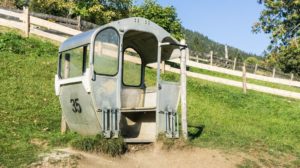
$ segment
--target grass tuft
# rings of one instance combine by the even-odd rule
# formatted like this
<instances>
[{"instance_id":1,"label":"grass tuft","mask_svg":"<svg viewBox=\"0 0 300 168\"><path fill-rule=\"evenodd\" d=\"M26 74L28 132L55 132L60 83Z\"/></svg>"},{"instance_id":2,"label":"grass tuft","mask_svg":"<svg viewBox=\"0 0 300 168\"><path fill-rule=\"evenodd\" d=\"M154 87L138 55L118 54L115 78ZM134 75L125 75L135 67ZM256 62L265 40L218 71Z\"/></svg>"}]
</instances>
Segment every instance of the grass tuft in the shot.
<instances>
[{"instance_id":1,"label":"grass tuft","mask_svg":"<svg viewBox=\"0 0 300 168\"><path fill-rule=\"evenodd\" d=\"M75 139L71 141L71 146L76 149L79 150L86 151L84 152L89 152L104 153L114 157L114 156L118 156L125 153L127 149L126 145L122 137L117 138L113 139L107 139L105 138L101 135L96 135L98 136L81 137L83 136L78 137Z\"/></svg>"},{"instance_id":2,"label":"grass tuft","mask_svg":"<svg viewBox=\"0 0 300 168\"><path fill-rule=\"evenodd\" d=\"M175 149L183 149L189 147L190 147L190 146L189 142L182 137L177 138L179 139L174 138L176 139L167 138L164 134L159 134L158 139L157 137L157 142L160 143L162 143L162 149L168 150Z\"/></svg>"}]
</instances>

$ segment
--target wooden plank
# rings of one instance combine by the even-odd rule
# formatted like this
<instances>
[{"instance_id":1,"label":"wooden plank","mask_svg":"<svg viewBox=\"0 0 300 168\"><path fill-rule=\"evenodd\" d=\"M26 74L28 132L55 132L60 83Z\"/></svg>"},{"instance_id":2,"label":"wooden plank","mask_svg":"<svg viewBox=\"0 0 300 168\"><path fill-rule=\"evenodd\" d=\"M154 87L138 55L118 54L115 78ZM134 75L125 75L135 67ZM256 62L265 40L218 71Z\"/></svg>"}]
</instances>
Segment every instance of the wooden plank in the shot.
<instances>
[{"instance_id":1,"label":"wooden plank","mask_svg":"<svg viewBox=\"0 0 300 168\"><path fill-rule=\"evenodd\" d=\"M294 92L278 89L262 86L248 83L247 85L247 89L270 94L280 96L289 98L300 99L300 93ZM187 76L205 80L213 82L231 86L242 88L242 82L235 81L218 77L215 77L211 76L188 71L187 74ZM169 67L170 68L166 68L166 70L175 73L180 73L180 70L175 68Z\"/></svg>"},{"instance_id":2,"label":"wooden plank","mask_svg":"<svg viewBox=\"0 0 300 168\"><path fill-rule=\"evenodd\" d=\"M3 9L0 9L0 14L1 14L14 17L18 18L22 18L22 14L20 13L15 12Z\"/></svg>"},{"instance_id":3,"label":"wooden plank","mask_svg":"<svg viewBox=\"0 0 300 168\"><path fill-rule=\"evenodd\" d=\"M48 28L49 29L51 29L62 32L66 34L72 35L76 35L82 32L74 29L71 29L71 28L64 26L60 25L56 23L51 22L35 17L31 16L30 18L31 22L31 24L33 24Z\"/></svg>"},{"instance_id":4,"label":"wooden plank","mask_svg":"<svg viewBox=\"0 0 300 168\"><path fill-rule=\"evenodd\" d=\"M0 18L0 25L2 26L11 27L9 28L14 28L22 30L24 29L24 25L23 27L24 24L22 22L18 22L4 19Z\"/></svg>"},{"instance_id":5,"label":"wooden plank","mask_svg":"<svg viewBox=\"0 0 300 168\"><path fill-rule=\"evenodd\" d=\"M188 61L187 64L189 66L198 68L212 71L227 74L237 76L239 77L242 76L242 72L224 68L219 67L215 66L211 66L206 64L194 62L195 61ZM249 78L258 80L267 81L265 82L275 83L292 86L300 87L300 82L296 81L286 80L288 79L275 78L259 75L250 73L246 73L248 79ZM170 62L172 62L180 64L180 63L179 59L170 60Z\"/></svg>"},{"instance_id":6,"label":"wooden plank","mask_svg":"<svg viewBox=\"0 0 300 168\"><path fill-rule=\"evenodd\" d=\"M40 36L48 38L56 41L61 42L65 41L67 38L65 37L60 36L46 32L44 32L44 31L33 28L33 29L30 30L30 33Z\"/></svg>"}]
</instances>

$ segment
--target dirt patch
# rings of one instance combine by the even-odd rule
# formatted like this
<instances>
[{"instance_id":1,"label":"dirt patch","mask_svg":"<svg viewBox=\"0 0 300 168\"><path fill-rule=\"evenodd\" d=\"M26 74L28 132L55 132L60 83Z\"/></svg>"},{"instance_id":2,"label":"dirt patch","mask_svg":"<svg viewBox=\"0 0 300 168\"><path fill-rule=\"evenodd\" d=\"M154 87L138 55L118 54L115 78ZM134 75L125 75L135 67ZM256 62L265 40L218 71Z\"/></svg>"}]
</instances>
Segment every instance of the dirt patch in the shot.
<instances>
[{"instance_id":1,"label":"dirt patch","mask_svg":"<svg viewBox=\"0 0 300 168\"><path fill-rule=\"evenodd\" d=\"M82 168L107 167L118 168L136 167L141 168L164 167L170 167L179 168L183 167L192 168L227 168L242 167L240 168L249 167L258 167L256 168L265 167L295 167L294 164L289 163L297 158L285 155L277 158L265 154L259 155L251 155L239 152L226 152L218 150L204 148L190 147L178 149L173 148L168 150L164 149L163 145L155 144L151 144L149 145L129 145L127 153L121 156L116 157L112 157L108 155L83 152L68 148L56 150L48 154L44 154L39 162L33 164L29 167L45 167L49 168L64 167L71 168L75 167Z\"/></svg>"},{"instance_id":2,"label":"dirt patch","mask_svg":"<svg viewBox=\"0 0 300 168\"><path fill-rule=\"evenodd\" d=\"M44 154L40 155L40 161L34 163L28 166L28 167L33 168L66 168L74 168L78 167L78 161L84 158L78 153L61 150L56 150L54 151L50 152L52 153Z\"/></svg>"},{"instance_id":3,"label":"dirt patch","mask_svg":"<svg viewBox=\"0 0 300 168\"><path fill-rule=\"evenodd\" d=\"M206 168L218 168L220 167L225 168L229 168L234 167L243 161L243 158L239 156L221 152L217 150L206 149L196 148L189 148L178 150L161 150L161 147L155 146L148 146L140 150L132 150L124 155L119 157L112 157L105 155L88 153L77 151L70 149L61 149L60 151L68 153L71 155L79 155L80 157L77 161L77 167L91 168L96 167L111 167L115 168L126 167L141 167L145 168L160 167L175 167Z\"/></svg>"}]
</instances>

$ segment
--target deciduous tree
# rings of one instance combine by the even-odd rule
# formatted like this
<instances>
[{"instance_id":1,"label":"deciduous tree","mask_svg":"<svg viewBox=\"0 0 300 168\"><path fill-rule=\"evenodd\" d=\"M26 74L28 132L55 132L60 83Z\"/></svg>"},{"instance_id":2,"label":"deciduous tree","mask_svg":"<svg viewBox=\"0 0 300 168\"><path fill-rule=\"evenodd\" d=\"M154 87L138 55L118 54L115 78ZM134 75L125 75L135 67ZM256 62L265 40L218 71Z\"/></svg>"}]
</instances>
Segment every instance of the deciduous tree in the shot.
<instances>
[{"instance_id":1,"label":"deciduous tree","mask_svg":"<svg viewBox=\"0 0 300 168\"><path fill-rule=\"evenodd\" d=\"M131 16L135 16L142 17L146 18L156 23L172 34L175 38L180 39L184 36L183 35L181 31L181 23L177 15L176 10L173 6L162 7L162 6L158 4L155 0L145 0L143 4L139 6L134 6L131 11Z\"/></svg>"}]
</instances>

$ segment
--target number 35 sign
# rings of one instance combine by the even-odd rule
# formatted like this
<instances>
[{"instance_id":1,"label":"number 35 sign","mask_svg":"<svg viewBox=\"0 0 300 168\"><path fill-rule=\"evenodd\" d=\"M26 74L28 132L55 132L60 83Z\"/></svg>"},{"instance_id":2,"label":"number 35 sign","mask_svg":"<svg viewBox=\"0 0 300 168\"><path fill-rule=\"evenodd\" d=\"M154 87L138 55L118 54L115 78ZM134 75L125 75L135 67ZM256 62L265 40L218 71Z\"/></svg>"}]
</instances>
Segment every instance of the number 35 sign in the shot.
<instances>
[{"instance_id":1,"label":"number 35 sign","mask_svg":"<svg viewBox=\"0 0 300 168\"><path fill-rule=\"evenodd\" d=\"M70 99L70 103L71 103L73 107L72 106L72 110L75 114L76 112L80 113L83 111L81 111L81 107L79 103L79 99L77 98L73 99Z\"/></svg>"}]
</instances>

